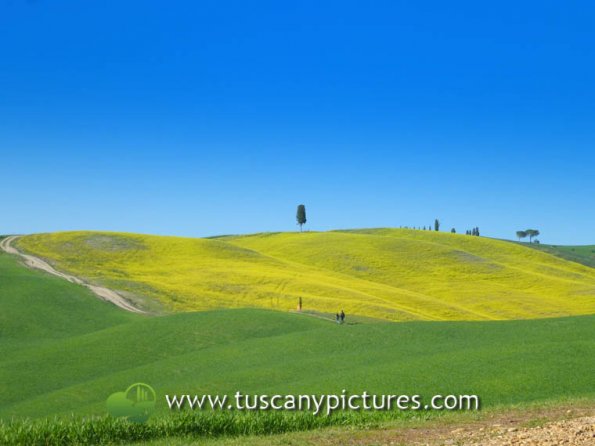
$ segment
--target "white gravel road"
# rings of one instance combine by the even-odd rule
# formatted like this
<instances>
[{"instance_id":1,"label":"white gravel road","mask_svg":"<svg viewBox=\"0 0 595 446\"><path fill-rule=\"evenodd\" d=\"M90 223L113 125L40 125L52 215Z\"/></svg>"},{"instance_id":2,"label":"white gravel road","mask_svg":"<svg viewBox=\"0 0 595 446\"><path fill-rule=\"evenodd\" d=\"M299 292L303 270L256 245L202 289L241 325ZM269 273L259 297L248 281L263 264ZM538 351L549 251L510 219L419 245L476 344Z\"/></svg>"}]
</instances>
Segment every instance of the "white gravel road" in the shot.
<instances>
[{"instance_id":1,"label":"white gravel road","mask_svg":"<svg viewBox=\"0 0 595 446\"><path fill-rule=\"evenodd\" d=\"M125 310L136 313L145 313L144 311L136 307L126 299L116 292L106 288L90 284L74 276L64 273L58 271L45 261L37 257L23 253L16 249L12 243L20 236L10 236L0 241L0 249L10 254L19 256L23 259L25 264L29 267L41 270L73 283L84 286L91 290L96 296L105 301L107 301Z\"/></svg>"}]
</instances>

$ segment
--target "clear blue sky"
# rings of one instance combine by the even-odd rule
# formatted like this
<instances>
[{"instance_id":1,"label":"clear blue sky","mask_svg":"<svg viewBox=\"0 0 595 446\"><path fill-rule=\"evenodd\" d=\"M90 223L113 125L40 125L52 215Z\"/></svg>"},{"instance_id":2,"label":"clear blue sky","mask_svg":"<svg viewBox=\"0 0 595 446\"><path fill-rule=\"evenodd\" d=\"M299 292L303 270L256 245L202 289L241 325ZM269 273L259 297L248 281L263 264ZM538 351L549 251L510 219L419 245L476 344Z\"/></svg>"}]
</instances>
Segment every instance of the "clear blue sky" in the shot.
<instances>
[{"instance_id":1,"label":"clear blue sky","mask_svg":"<svg viewBox=\"0 0 595 446\"><path fill-rule=\"evenodd\" d=\"M485 236L513 238L516 229L540 228L542 242L576 244L595 243L595 12L594 2L362 1L166 1L0 0L0 186L4 206L0 214L0 233L23 233L78 229L96 229L193 236L295 229L295 207L306 203L310 230L430 224L438 216L446 230L479 226Z\"/></svg>"}]
</instances>

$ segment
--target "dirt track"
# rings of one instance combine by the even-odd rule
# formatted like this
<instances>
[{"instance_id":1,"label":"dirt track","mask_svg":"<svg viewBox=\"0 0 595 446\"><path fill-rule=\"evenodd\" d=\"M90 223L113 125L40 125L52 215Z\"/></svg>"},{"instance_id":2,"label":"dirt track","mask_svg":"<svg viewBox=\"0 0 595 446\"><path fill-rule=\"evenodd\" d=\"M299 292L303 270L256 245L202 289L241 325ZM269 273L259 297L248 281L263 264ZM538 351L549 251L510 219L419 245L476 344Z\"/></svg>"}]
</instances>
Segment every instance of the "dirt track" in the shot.
<instances>
[{"instance_id":1,"label":"dirt track","mask_svg":"<svg viewBox=\"0 0 595 446\"><path fill-rule=\"evenodd\" d=\"M365 429L339 428L294 434L282 434L278 438L274 436L263 441L262 437L258 437L253 441L245 441L236 443L248 446L301 444L311 446L510 446L590 446L595 445L595 407L590 401L568 405L532 407L507 409L478 414L478 418L451 418L403 422L393 427L384 427Z\"/></svg>"},{"instance_id":2,"label":"dirt track","mask_svg":"<svg viewBox=\"0 0 595 446\"><path fill-rule=\"evenodd\" d=\"M488 432L482 431L454 437L458 444L473 446L510 446L514 445L541 446L554 446L558 445L579 446L590 446L595 444L595 416L551 422L541 426L520 429L515 427L504 428L500 426L493 428Z\"/></svg>"},{"instance_id":3,"label":"dirt track","mask_svg":"<svg viewBox=\"0 0 595 446\"><path fill-rule=\"evenodd\" d=\"M29 267L41 270L53 275L57 276L70 282L84 286L88 288L97 296L101 299L111 303L125 310L136 313L145 313L144 311L136 307L123 297L114 291L106 288L86 283L82 280L74 276L57 271L47 262L37 257L22 253L15 248L11 243L19 236L10 236L0 241L0 249L10 254L17 255L23 258L25 264Z\"/></svg>"}]
</instances>

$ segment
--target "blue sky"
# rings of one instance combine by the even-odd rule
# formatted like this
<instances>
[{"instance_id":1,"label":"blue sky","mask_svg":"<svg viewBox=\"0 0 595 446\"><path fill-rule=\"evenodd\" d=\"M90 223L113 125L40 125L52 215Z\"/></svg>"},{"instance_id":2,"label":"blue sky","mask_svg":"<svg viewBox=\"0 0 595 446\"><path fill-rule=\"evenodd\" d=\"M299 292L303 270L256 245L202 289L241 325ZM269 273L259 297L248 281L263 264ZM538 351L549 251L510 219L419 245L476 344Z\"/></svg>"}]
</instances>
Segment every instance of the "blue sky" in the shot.
<instances>
[{"instance_id":1,"label":"blue sky","mask_svg":"<svg viewBox=\"0 0 595 446\"><path fill-rule=\"evenodd\" d=\"M590 2L531 2L305 1L299 2L169 1L0 0L0 183L4 205L0 220L0 233L23 233L78 229L96 229L193 236L295 229L295 207L306 203L310 230L430 224L437 216L446 230L479 227L487 236L513 238L516 229L540 228L542 242L576 244L595 243L595 32L595 6Z\"/></svg>"}]
</instances>

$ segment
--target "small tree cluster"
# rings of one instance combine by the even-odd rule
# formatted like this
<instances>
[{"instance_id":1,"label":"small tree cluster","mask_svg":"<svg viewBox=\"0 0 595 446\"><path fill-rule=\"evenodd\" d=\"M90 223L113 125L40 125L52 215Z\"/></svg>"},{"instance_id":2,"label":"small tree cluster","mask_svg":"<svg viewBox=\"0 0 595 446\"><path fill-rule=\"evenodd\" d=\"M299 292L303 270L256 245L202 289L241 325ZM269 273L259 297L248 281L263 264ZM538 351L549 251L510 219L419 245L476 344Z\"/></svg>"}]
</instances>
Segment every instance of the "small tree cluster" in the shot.
<instances>
[{"instance_id":1,"label":"small tree cluster","mask_svg":"<svg viewBox=\"0 0 595 446\"><path fill-rule=\"evenodd\" d=\"M440 220L436 218L432 224L428 226L423 226L414 227L400 225L399 228L406 229L420 230L429 231L440 231L441 224ZM465 232L468 235L480 236L479 227L474 228ZM457 234L456 228L450 228L450 233Z\"/></svg>"},{"instance_id":2,"label":"small tree cluster","mask_svg":"<svg viewBox=\"0 0 595 446\"><path fill-rule=\"evenodd\" d=\"M535 229L528 229L526 230L521 230L516 232L517 238L518 236L519 241L524 238L529 237L529 243L539 243L537 240L533 241L532 239L537 236L540 235L540 231Z\"/></svg>"},{"instance_id":3,"label":"small tree cluster","mask_svg":"<svg viewBox=\"0 0 595 446\"><path fill-rule=\"evenodd\" d=\"M480 232L478 227L475 227L470 230L468 230L466 231L466 235L479 236L480 236Z\"/></svg>"}]
</instances>

